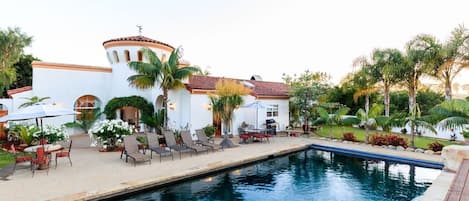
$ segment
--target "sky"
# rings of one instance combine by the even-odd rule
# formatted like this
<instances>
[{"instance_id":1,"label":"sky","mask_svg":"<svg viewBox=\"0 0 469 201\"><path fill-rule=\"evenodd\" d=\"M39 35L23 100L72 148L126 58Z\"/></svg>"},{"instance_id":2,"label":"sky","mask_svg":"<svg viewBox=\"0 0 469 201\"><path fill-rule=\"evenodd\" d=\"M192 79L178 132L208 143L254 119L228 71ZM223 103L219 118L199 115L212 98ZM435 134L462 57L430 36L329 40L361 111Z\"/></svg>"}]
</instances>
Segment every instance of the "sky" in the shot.
<instances>
[{"instance_id":1,"label":"sky","mask_svg":"<svg viewBox=\"0 0 469 201\"><path fill-rule=\"evenodd\" d=\"M374 48L395 48L403 50L406 43L419 34L423 33L435 35L440 41L445 41L453 29L462 23L469 27L469 0L392 0L388 1L372 0L330 0L326 1L300 0L199 0L195 1L185 0L82 0L78 1L66 0L16 0L14 1L2 1L2 12L0 12L0 29L11 27L20 27L22 31L33 37L33 44L25 50L43 61L86 65L109 66L102 43L113 38L138 35L137 25L143 25L142 35L183 48L184 58L194 65L209 69L212 75L248 79L255 74L261 75L264 80L275 81L282 81L282 74L299 74L305 70L328 72L337 84L352 68L353 59L363 55L368 56Z\"/></svg>"}]
</instances>

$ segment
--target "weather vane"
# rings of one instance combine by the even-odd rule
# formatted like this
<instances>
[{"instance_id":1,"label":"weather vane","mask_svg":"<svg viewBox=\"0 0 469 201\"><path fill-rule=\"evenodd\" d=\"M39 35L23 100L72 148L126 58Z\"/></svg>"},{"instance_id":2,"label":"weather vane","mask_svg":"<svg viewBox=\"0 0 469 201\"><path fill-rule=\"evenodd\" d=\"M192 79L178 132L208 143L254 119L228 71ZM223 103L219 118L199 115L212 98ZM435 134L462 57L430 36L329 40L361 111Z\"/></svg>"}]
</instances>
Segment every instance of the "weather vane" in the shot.
<instances>
[{"instance_id":1,"label":"weather vane","mask_svg":"<svg viewBox=\"0 0 469 201\"><path fill-rule=\"evenodd\" d=\"M142 25L136 25L138 29L139 34L141 37L142 33L142 29L143 29Z\"/></svg>"}]
</instances>

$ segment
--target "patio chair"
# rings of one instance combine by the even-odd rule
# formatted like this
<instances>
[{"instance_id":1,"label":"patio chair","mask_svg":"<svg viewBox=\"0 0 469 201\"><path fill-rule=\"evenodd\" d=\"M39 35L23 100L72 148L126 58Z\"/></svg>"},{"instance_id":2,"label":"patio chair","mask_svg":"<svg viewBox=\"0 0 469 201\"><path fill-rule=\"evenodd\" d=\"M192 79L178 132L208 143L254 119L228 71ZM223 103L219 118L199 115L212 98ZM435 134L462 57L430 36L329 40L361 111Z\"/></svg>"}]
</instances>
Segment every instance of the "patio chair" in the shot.
<instances>
[{"instance_id":1,"label":"patio chair","mask_svg":"<svg viewBox=\"0 0 469 201\"><path fill-rule=\"evenodd\" d=\"M147 135L148 148L150 149L150 158L152 158L152 153L154 152L158 154L160 162L161 162L161 158L163 154L164 155L171 156L172 160L174 159L173 154L170 150L165 149L165 148L160 146L159 141L157 134L149 133L145 134Z\"/></svg>"},{"instance_id":2,"label":"patio chair","mask_svg":"<svg viewBox=\"0 0 469 201\"><path fill-rule=\"evenodd\" d=\"M70 140L70 143L68 147L68 150L64 151L57 152L55 156L55 169L57 168L58 158L67 157L69 159L70 165L71 167L72 165L71 156L70 154L72 146L72 142L74 141Z\"/></svg>"},{"instance_id":3,"label":"patio chair","mask_svg":"<svg viewBox=\"0 0 469 201\"><path fill-rule=\"evenodd\" d=\"M172 150L179 152L180 158L181 160L182 156L182 153L185 152L189 152L191 155L192 157L192 150L186 146L181 144L177 144L176 141L175 137L173 132L171 131L165 130L167 131L163 131L167 147L169 147L171 152Z\"/></svg>"},{"instance_id":4,"label":"patio chair","mask_svg":"<svg viewBox=\"0 0 469 201\"><path fill-rule=\"evenodd\" d=\"M50 161L49 154L46 154L45 149L42 147L38 147L36 150L36 158L33 158L31 162L32 176L34 176L35 172L35 171L38 167L39 166L46 166L47 170L47 176L49 171Z\"/></svg>"},{"instance_id":5,"label":"patio chair","mask_svg":"<svg viewBox=\"0 0 469 201\"><path fill-rule=\"evenodd\" d=\"M151 157L147 155L145 155L139 152L138 145L138 143L135 135L131 135L124 137L124 146L126 153L126 162L128 157L130 157L134 162L134 166L136 166L136 163L139 162L149 162L150 166L151 164Z\"/></svg>"},{"instance_id":6,"label":"patio chair","mask_svg":"<svg viewBox=\"0 0 469 201\"><path fill-rule=\"evenodd\" d=\"M213 143L213 139L211 143L210 141L207 137L204 130L202 129L198 129L197 128L196 133L198 140L197 142L202 145L205 146L209 147L213 150L211 151L222 149L223 151L223 147L217 144Z\"/></svg>"},{"instance_id":7,"label":"patio chair","mask_svg":"<svg viewBox=\"0 0 469 201\"><path fill-rule=\"evenodd\" d=\"M202 146L197 145L193 140L191 136L190 131L186 130L182 131L181 130L181 135L183 143L189 148L191 149L197 154L200 152L204 152L204 151L208 153L209 149L209 148Z\"/></svg>"},{"instance_id":8,"label":"patio chair","mask_svg":"<svg viewBox=\"0 0 469 201\"><path fill-rule=\"evenodd\" d=\"M254 137L253 138L258 140L262 143L263 140L266 139L265 134L257 133L252 133L250 134Z\"/></svg>"},{"instance_id":9,"label":"patio chair","mask_svg":"<svg viewBox=\"0 0 469 201\"><path fill-rule=\"evenodd\" d=\"M15 163L13 169L13 174L16 169L16 165L19 163L21 163L30 162L31 164L32 158L33 160L32 156L25 155L24 152L22 156L20 156L20 155L17 151L14 145L12 143L11 148L11 150L13 154L15 159Z\"/></svg>"}]
</instances>

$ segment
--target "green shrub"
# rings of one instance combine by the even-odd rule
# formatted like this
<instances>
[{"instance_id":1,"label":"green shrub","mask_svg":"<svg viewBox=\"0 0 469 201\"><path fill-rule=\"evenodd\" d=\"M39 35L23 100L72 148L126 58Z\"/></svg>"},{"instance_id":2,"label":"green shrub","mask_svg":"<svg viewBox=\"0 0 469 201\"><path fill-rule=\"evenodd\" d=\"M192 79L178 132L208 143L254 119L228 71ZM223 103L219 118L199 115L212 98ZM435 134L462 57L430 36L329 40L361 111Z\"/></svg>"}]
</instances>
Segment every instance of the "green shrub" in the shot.
<instances>
[{"instance_id":1,"label":"green shrub","mask_svg":"<svg viewBox=\"0 0 469 201\"><path fill-rule=\"evenodd\" d=\"M379 146L386 145L401 146L407 149L408 145L407 139L398 135L391 135L393 134L386 135L376 134L371 136L370 140L370 144Z\"/></svg>"},{"instance_id":2,"label":"green shrub","mask_svg":"<svg viewBox=\"0 0 469 201\"><path fill-rule=\"evenodd\" d=\"M215 131L215 127L212 125L208 125L203 128L203 129L207 137L212 137L214 135Z\"/></svg>"}]
</instances>

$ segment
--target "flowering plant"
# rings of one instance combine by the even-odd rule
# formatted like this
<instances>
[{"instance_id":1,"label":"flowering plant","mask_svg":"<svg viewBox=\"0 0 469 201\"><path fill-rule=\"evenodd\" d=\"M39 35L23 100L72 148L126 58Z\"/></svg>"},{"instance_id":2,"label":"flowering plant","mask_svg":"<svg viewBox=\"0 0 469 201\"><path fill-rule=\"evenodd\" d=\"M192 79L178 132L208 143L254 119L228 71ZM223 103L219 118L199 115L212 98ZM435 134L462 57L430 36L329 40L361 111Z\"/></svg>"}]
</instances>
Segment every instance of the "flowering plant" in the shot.
<instances>
[{"instance_id":1,"label":"flowering plant","mask_svg":"<svg viewBox=\"0 0 469 201\"><path fill-rule=\"evenodd\" d=\"M59 127L57 127L50 125L46 125L46 126L44 129L44 138L47 139L47 143L53 144L54 143L60 141L62 141L69 138L69 136L65 129L65 126L63 125ZM41 140L42 136L41 137L41 132L37 132L33 134L33 138L36 140Z\"/></svg>"},{"instance_id":2,"label":"flowering plant","mask_svg":"<svg viewBox=\"0 0 469 201\"><path fill-rule=\"evenodd\" d=\"M95 139L102 143L105 148L110 149L111 149L115 148L116 144L117 143L121 143L124 136L132 134L133 130L133 126L129 125L128 123L123 121L119 119L120 120L103 120L95 124L95 126L89 131L90 137L95 137Z\"/></svg>"}]
</instances>

